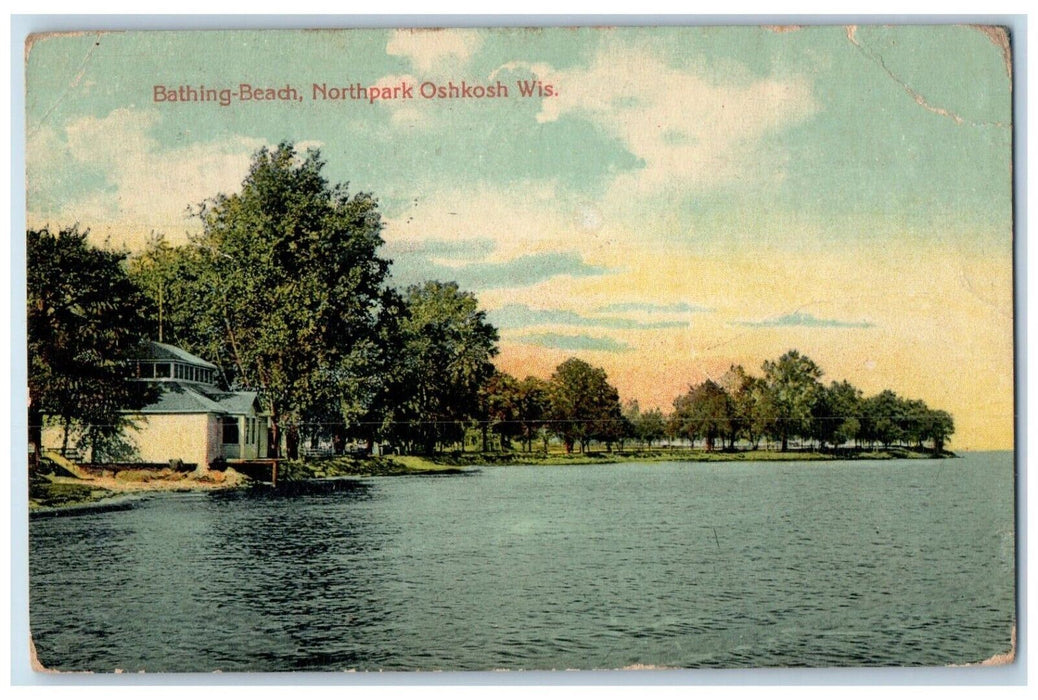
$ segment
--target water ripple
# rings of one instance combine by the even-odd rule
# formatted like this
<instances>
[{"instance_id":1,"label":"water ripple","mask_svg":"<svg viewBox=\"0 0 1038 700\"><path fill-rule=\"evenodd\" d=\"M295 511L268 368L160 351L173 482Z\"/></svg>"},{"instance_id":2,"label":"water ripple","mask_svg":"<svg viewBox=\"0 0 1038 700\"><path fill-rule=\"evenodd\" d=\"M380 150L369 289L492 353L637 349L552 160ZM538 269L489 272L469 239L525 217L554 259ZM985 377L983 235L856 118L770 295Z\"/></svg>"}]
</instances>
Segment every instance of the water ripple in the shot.
<instances>
[{"instance_id":1,"label":"water ripple","mask_svg":"<svg viewBox=\"0 0 1038 700\"><path fill-rule=\"evenodd\" d=\"M1007 650L1014 615L1012 456L991 454L939 462L720 464L639 464L552 468L490 467L466 478L345 480L275 494L268 490L155 496L126 511L33 520L30 525L31 625L40 661L50 668L99 671L432 670L615 668L634 666L703 667L874 665L926 665L973 662Z\"/></svg>"}]
</instances>

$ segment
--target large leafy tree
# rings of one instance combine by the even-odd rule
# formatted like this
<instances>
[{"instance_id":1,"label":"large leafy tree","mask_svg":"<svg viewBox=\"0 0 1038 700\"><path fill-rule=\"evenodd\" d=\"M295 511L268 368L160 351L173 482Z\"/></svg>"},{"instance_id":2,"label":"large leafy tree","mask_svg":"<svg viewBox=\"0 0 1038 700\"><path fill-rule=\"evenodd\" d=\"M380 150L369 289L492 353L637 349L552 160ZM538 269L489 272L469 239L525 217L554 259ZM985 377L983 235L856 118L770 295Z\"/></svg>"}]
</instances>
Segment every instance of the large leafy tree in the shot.
<instances>
[{"instance_id":1,"label":"large leafy tree","mask_svg":"<svg viewBox=\"0 0 1038 700\"><path fill-rule=\"evenodd\" d=\"M212 304L211 293L215 280L208 279L210 272L202 249L195 245L173 246L162 235L153 235L143 252L135 255L128 260L128 271L131 279L140 289L146 299L148 315L157 323L156 336L159 341L177 344L218 361L222 327L215 322L215 314L207 313Z\"/></svg>"},{"instance_id":2,"label":"large leafy tree","mask_svg":"<svg viewBox=\"0 0 1038 700\"><path fill-rule=\"evenodd\" d=\"M483 431L484 452L487 448L487 429L491 430L500 437L502 449L508 449L512 440L519 440L524 451L531 452L533 440L543 428L548 410L548 383L538 377L528 376L521 381L507 373L496 371L480 390L480 414Z\"/></svg>"},{"instance_id":3,"label":"large leafy tree","mask_svg":"<svg viewBox=\"0 0 1038 700\"><path fill-rule=\"evenodd\" d=\"M256 154L239 193L220 194L202 204L198 212L204 231L188 245L172 251L158 244L135 267L135 274L158 307L161 298L167 339L218 363L230 387L257 387L273 419L276 448L284 428L289 456L296 456L301 430L321 430L328 425L346 425L369 411L371 398L381 392L371 381L385 365L386 344L379 336L389 306L388 261L379 256L382 223L375 198L366 193L350 194L345 184L330 184L322 173L324 163L316 149L301 154L289 142L272 149L263 148Z\"/></svg>"},{"instance_id":4,"label":"large leafy tree","mask_svg":"<svg viewBox=\"0 0 1038 700\"><path fill-rule=\"evenodd\" d=\"M491 359L496 353L497 330L488 322L474 295L460 290L456 283L431 281L409 287L404 296L406 315L401 324L401 352L399 358L402 380L398 418L404 439L427 453L433 453L439 445L459 441L463 436L465 422L480 416L480 390L495 371Z\"/></svg>"},{"instance_id":5,"label":"large leafy tree","mask_svg":"<svg viewBox=\"0 0 1038 700\"><path fill-rule=\"evenodd\" d=\"M934 454L939 455L944 451L945 443L954 432L954 421L951 415L947 412L943 410L928 410L925 419L923 431L924 437L930 439L932 443Z\"/></svg>"},{"instance_id":6,"label":"large leafy tree","mask_svg":"<svg viewBox=\"0 0 1038 700\"><path fill-rule=\"evenodd\" d=\"M405 348L403 325L409 316L402 296L389 289L384 295L377 330L373 338L356 349L363 353L361 367L367 367L367 372L353 372L349 378L350 384L347 392L332 402L343 419L342 423L333 421L333 441L337 447L348 437L365 441L370 449L375 441L391 438L394 434L394 423L409 395L407 368L400 356Z\"/></svg>"},{"instance_id":7,"label":"large leafy tree","mask_svg":"<svg viewBox=\"0 0 1038 700\"><path fill-rule=\"evenodd\" d=\"M871 443L880 442L885 448L906 438L906 406L904 400L891 390L884 390L879 393L864 400L862 407L863 420L864 424L863 435Z\"/></svg>"},{"instance_id":8,"label":"large leafy tree","mask_svg":"<svg viewBox=\"0 0 1038 700\"><path fill-rule=\"evenodd\" d=\"M774 414L774 421L770 432L781 441L781 451L787 451L789 438L795 436L805 436L809 434L813 406L821 389L820 379L823 373L816 363L796 350L790 350L775 361L765 361L763 365L763 379L768 401Z\"/></svg>"},{"instance_id":9,"label":"large leafy tree","mask_svg":"<svg viewBox=\"0 0 1038 700\"><path fill-rule=\"evenodd\" d=\"M27 231L27 310L29 410L29 436L37 461L41 451L42 426L44 415L61 421L66 447L70 429L78 427L92 444L118 435L126 424L125 411L137 410L154 398L154 390L144 383L129 381L129 360L141 356L151 328L140 292L128 277L124 266L126 254L89 245L86 233L73 226L53 233L47 228Z\"/></svg>"},{"instance_id":10,"label":"large leafy tree","mask_svg":"<svg viewBox=\"0 0 1038 700\"><path fill-rule=\"evenodd\" d=\"M817 439L823 448L829 443L835 448L859 437L863 404L862 392L847 381L834 382L818 391L812 411L812 436Z\"/></svg>"},{"instance_id":11,"label":"large leafy tree","mask_svg":"<svg viewBox=\"0 0 1038 700\"><path fill-rule=\"evenodd\" d=\"M728 429L727 436L730 449L734 449L737 440L741 437L745 437L755 446L761 434L757 424L762 421L756 416L765 408L759 405L760 394L758 387L760 380L748 374L741 365L731 365L729 369L720 379L719 385L728 395Z\"/></svg>"},{"instance_id":12,"label":"large leafy tree","mask_svg":"<svg viewBox=\"0 0 1038 700\"><path fill-rule=\"evenodd\" d=\"M479 413L478 417L484 453L489 450L488 434L492 432L499 436L502 449L508 449L511 439L521 435L518 419L520 407L519 381L507 372L495 371L480 389L478 395Z\"/></svg>"},{"instance_id":13,"label":"large leafy tree","mask_svg":"<svg viewBox=\"0 0 1038 700\"><path fill-rule=\"evenodd\" d=\"M672 419L676 424L676 431L681 435L694 441L698 437L704 438L707 450L713 450L717 439L732 434L733 405L730 396L720 385L709 379L700 384L690 388L688 392L674 401L675 410Z\"/></svg>"},{"instance_id":14,"label":"large leafy tree","mask_svg":"<svg viewBox=\"0 0 1038 700\"><path fill-rule=\"evenodd\" d=\"M567 452L572 452L574 445L579 445L580 451L584 451L592 439L616 440L615 428L622 423L622 412L617 391L609 382L605 371L576 358L570 358L557 367L549 382L550 418L552 429L562 440Z\"/></svg>"},{"instance_id":15,"label":"large leafy tree","mask_svg":"<svg viewBox=\"0 0 1038 700\"><path fill-rule=\"evenodd\" d=\"M532 451L532 444L535 437L540 433L544 439L546 451L548 435L545 429L545 423L550 409L549 388L548 382L540 378L532 376L528 376L518 384L516 396L516 420L518 424L519 436L527 452Z\"/></svg>"}]
</instances>

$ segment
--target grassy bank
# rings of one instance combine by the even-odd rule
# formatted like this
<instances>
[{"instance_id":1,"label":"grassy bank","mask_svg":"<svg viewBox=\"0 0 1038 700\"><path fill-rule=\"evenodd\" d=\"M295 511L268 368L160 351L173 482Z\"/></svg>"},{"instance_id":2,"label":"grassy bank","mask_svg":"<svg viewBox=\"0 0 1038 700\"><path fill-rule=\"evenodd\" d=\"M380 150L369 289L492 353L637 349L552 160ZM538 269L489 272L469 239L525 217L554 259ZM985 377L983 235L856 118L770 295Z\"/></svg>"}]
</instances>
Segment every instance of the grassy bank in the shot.
<instances>
[{"instance_id":1,"label":"grassy bank","mask_svg":"<svg viewBox=\"0 0 1038 700\"><path fill-rule=\"evenodd\" d=\"M418 456L365 457L344 455L305 462L296 460L283 462L279 467L279 479L284 480L295 480L319 478L390 476L396 476L435 473L445 474L458 471L457 466L466 466L447 462L433 462Z\"/></svg>"},{"instance_id":2,"label":"grassy bank","mask_svg":"<svg viewBox=\"0 0 1038 700\"><path fill-rule=\"evenodd\" d=\"M811 451L793 451L783 452L758 450L729 452L680 449L633 450L608 452L602 451L579 453L550 452L450 453L426 456L389 457L385 459L404 461L411 470L488 465L579 465L630 462L749 462L920 459L935 459L931 451L897 447L887 449L866 451L862 450L843 451L838 453ZM943 452L938 458L955 457L952 452Z\"/></svg>"},{"instance_id":3,"label":"grassy bank","mask_svg":"<svg viewBox=\"0 0 1038 700\"><path fill-rule=\"evenodd\" d=\"M95 503L115 495L115 492L85 484L69 483L55 483L45 479L31 481L29 489L29 506L31 510L46 507L62 507Z\"/></svg>"}]
</instances>

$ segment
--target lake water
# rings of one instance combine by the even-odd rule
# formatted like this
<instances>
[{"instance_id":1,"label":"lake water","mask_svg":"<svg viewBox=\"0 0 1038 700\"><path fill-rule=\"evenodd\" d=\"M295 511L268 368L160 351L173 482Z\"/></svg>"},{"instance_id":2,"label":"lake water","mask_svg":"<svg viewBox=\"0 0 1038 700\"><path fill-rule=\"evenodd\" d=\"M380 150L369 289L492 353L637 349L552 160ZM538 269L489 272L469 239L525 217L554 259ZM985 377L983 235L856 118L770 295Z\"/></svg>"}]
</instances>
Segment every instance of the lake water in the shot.
<instances>
[{"instance_id":1,"label":"lake water","mask_svg":"<svg viewBox=\"0 0 1038 700\"><path fill-rule=\"evenodd\" d=\"M30 526L31 626L40 662L51 669L177 671L607 669L641 665L683 667L938 665L975 662L1008 649L1015 616L1013 460L1011 453L975 453L959 459L870 462L670 463L575 466L488 467L464 476L381 478L342 483L340 490L318 493L163 494L149 497L132 510L31 520Z\"/></svg>"}]
</instances>

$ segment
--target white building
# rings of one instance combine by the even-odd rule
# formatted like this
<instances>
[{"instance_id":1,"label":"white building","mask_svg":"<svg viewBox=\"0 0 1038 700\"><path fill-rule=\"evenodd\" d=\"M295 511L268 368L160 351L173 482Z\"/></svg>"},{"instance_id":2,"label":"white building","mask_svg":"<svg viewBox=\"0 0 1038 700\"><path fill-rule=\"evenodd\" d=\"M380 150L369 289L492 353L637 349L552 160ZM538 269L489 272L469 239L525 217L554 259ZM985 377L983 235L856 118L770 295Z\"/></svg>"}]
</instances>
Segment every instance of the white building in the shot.
<instances>
[{"instance_id":1,"label":"white building","mask_svg":"<svg viewBox=\"0 0 1038 700\"><path fill-rule=\"evenodd\" d=\"M167 463L175 459L204 469L218 460L258 459L267 457L269 419L259 405L257 391L223 391L215 384L218 369L215 365L172 345L150 342L148 356L133 362L133 380L154 383L161 389L157 400L140 410L128 414L134 425L124 431L124 438L136 448L135 460L146 463ZM61 428L44 428L44 448L55 449L61 445Z\"/></svg>"}]
</instances>

